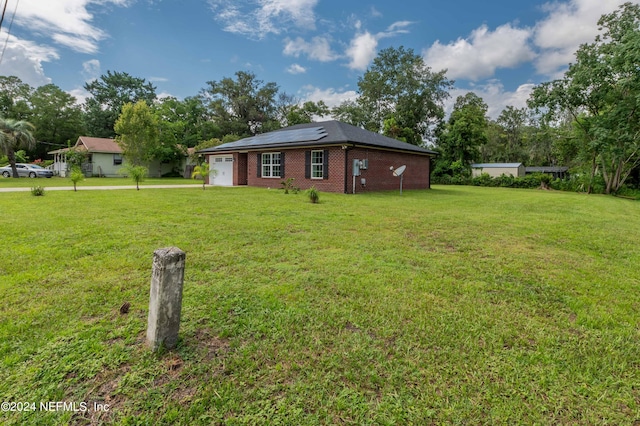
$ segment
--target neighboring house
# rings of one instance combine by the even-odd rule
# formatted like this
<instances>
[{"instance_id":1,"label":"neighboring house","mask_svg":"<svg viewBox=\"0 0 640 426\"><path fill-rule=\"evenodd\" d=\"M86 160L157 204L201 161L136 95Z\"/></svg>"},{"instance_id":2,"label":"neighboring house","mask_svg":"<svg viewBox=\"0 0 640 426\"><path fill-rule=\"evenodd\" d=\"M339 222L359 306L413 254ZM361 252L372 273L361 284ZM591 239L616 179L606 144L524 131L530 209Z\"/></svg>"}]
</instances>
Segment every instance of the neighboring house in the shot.
<instances>
[{"instance_id":1,"label":"neighboring house","mask_svg":"<svg viewBox=\"0 0 640 426\"><path fill-rule=\"evenodd\" d=\"M472 172L472 176L475 177L479 176L484 173L488 174L492 177L498 177L502 175L517 177L525 177L525 166L521 163L479 163L477 164L471 164Z\"/></svg>"},{"instance_id":2,"label":"neighboring house","mask_svg":"<svg viewBox=\"0 0 640 426\"><path fill-rule=\"evenodd\" d=\"M197 163L193 159L195 155L195 148L187 148L187 155L181 163L179 170L183 171L182 174L185 179L191 179L192 174Z\"/></svg>"},{"instance_id":3,"label":"neighboring house","mask_svg":"<svg viewBox=\"0 0 640 426\"><path fill-rule=\"evenodd\" d=\"M66 157L66 153L70 150L70 148L66 148L48 152L48 154L54 156L54 163L46 168L53 171L55 176L65 177L67 176L69 169Z\"/></svg>"},{"instance_id":4,"label":"neighboring house","mask_svg":"<svg viewBox=\"0 0 640 426\"><path fill-rule=\"evenodd\" d=\"M208 183L223 186L247 186L282 188L281 182L290 178L294 179L293 186L305 189L312 187L325 192L349 193L399 189L400 178L393 175L392 169L405 165L406 169L403 175L403 189L430 189L431 159L438 153L337 121L320 122L297 125L199 151L209 161L212 172Z\"/></svg>"},{"instance_id":5,"label":"neighboring house","mask_svg":"<svg viewBox=\"0 0 640 426\"><path fill-rule=\"evenodd\" d=\"M74 147L48 152L54 156L54 161L53 168L54 172L63 177L68 173L69 167L66 161L66 153L71 149L79 151L85 151L87 154L87 161L82 166L83 173L87 176L112 177L121 177L124 175L119 171L126 163L121 148L114 139L80 136ZM162 163L159 161L153 161L148 165L150 177L160 177L171 172L175 169L184 170L187 160L186 157L178 164L174 163Z\"/></svg>"},{"instance_id":6,"label":"neighboring house","mask_svg":"<svg viewBox=\"0 0 640 426\"><path fill-rule=\"evenodd\" d=\"M564 179L569 176L568 171L568 167L526 167L526 174L541 173L547 174L551 175L554 179Z\"/></svg>"}]
</instances>

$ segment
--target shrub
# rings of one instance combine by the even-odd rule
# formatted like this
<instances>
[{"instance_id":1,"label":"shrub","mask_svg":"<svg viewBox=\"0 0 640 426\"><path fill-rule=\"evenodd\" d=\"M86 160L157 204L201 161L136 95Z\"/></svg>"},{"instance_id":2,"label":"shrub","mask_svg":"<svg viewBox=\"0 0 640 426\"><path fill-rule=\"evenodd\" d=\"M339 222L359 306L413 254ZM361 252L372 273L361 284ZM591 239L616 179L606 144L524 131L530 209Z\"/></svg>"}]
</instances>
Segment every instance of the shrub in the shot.
<instances>
[{"instance_id":1,"label":"shrub","mask_svg":"<svg viewBox=\"0 0 640 426\"><path fill-rule=\"evenodd\" d=\"M282 181L281 184L282 185L284 189L284 193L287 194L291 191L295 194L299 193L300 188L294 186L293 183L295 180L295 178L286 178L288 179Z\"/></svg>"},{"instance_id":2,"label":"shrub","mask_svg":"<svg viewBox=\"0 0 640 426\"><path fill-rule=\"evenodd\" d=\"M510 175L508 176L504 174L503 174L495 179L498 183L497 187L498 186L503 187L512 187L514 184L514 177Z\"/></svg>"},{"instance_id":3,"label":"shrub","mask_svg":"<svg viewBox=\"0 0 640 426\"><path fill-rule=\"evenodd\" d=\"M319 203L319 192L315 187L311 187L307 192L307 194L311 203Z\"/></svg>"},{"instance_id":4,"label":"shrub","mask_svg":"<svg viewBox=\"0 0 640 426\"><path fill-rule=\"evenodd\" d=\"M45 188L41 186L36 186L31 188L31 194L34 196L44 196L45 194Z\"/></svg>"},{"instance_id":5,"label":"shrub","mask_svg":"<svg viewBox=\"0 0 640 426\"><path fill-rule=\"evenodd\" d=\"M562 180L558 179L550 181L549 186L554 189L559 190L573 192L585 192L588 190L590 178L590 173L578 171L571 174L570 178ZM593 182L592 193L601 194L605 192L605 183L603 177L600 175L595 175Z\"/></svg>"},{"instance_id":6,"label":"shrub","mask_svg":"<svg viewBox=\"0 0 640 426\"><path fill-rule=\"evenodd\" d=\"M74 191L77 191L77 183L83 180L84 180L85 177L81 169L75 166L71 168L70 179L72 182L74 187Z\"/></svg>"},{"instance_id":7,"label":"shrub","mask_svg":"<svg viewBox=\"0 0 640 426\"><path fill-rule=\"evenodd\" d=\"M438 184L447 185L452 184L451 180L451 176L447 174L443 174L445 175L436 176L434 175L430 181L434 184Z\"/></svg>"},{"instance_id":8,"label":"shrub","mask_svg":"<svg viewBox=\"0 0 640 426\"><path fill-rule=\"evenodd\" d=\"M640 200L640 190L631 187L627 185L625 185L618 191L617 191L616 195L621 197L633 199Z\"/></svg>"},{"instance_id":9,"label":"shrub","mask_svg":"<svg viewBox=\"0 0 640 426\"><path fill-rule=\"evenodd\" d=\"M139 190L139 183L142 182L148 173L148 169L146 167L142 166L126 165L119 170L119 173L123 174L132 178L136 184L136 189Z\"/></svg>"},{"instance_id":10,"label":"shrub","mask_svg":"<svg viewBox=\"0 0 640 426\"><path fill-rule=\"evenodd\" d=\"M432 183L437 184L471 185L489 187L501 187L535 189L538 188L549 189L549 188L566 191L586 191L588 184L588 176L576 174L565 180L553 179L549 174L541 173L535 173L521 177L508 176L504 174L498 177L492 177L485 172L480 175L469 179L459 175L454 176L444 175L432 178ZM600 193L604 191L604 181L601 176L596 176L594 180L594 193Z\"/></svg>"},{"instance_id":11,"label":"shrub","mask_svg":"<svg viewBox=\"0 0 640 426\"><path fill-rule=\"evenodd\" d=\"M471 179L465 176L461 175L455 175L451 177L451 184L458 185L466 185L470 184L471 180Z\"/></svg>"},{"instance_id":12,"label":"shrub","mask_svg":"<svg viewBox=\"0 0 640 426\"><path fill-rule=\"evenodd\" d=\"M82 151L74 149L70 149L66 154L66 160L73 170L74 167L80 168L88 159L88 154L86 151Z\"/></svg>"},{"instance_id":13,"label":"shrub","mask_svg":"<svg viewBox=\"0 0 640 426\"><path fill-rule=\"evenodd\" d=\"M482 173L482 174L473 178L472 179L472 185L477 186L493 186L493 180L491 176L487 173Z\"/></svg>"}]
</instances>

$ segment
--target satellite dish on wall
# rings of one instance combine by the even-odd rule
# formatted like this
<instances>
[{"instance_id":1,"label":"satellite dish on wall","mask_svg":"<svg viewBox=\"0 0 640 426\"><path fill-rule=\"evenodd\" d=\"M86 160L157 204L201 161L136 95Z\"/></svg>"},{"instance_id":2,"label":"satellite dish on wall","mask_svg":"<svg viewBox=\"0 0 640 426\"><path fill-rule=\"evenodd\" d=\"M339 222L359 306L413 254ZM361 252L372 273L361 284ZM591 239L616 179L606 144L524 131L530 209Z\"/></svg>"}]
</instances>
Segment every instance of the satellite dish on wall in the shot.
<instances>
[{"instance_id":1,"label":"satellite dish on wall","mask_svg":"<svg viewBox=\"0 0 640 426\"><path fill-rule=\"evenodd\" d=\"M402 175L404 172L406 168L406 165L402 165L393 171L393 175L397 177Z\"/></svg>"},{"instance_id":2,"label":"satellite dish on wall","mask_svg":"<svg viewBox=\"0 0 640 426\"><path fill-rule=\"evenodd\" d=\"M392 166L391 169L393 171L393 175L397 177L400 177L400 195L402 195L403 179L403 173L404 173L406 169L406 165L403 165L394 170Z\"/></svg>"}]
</instances>

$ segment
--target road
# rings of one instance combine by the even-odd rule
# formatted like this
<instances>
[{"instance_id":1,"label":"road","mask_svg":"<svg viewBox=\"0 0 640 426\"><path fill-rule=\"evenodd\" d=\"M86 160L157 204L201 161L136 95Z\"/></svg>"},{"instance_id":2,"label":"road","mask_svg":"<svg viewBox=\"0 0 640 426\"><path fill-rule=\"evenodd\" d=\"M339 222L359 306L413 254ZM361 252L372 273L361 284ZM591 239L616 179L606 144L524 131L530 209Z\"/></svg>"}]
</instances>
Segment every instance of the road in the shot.
<instances>
[{"instance_id":1,"label":"road","mask_svg":"<svg viewBox=\"0 0 640 426\"><path fill-rule=\"evenodd\" d=\"M77 191L94 190L101 190L136 189L136 185L121 185L117 186L78 186ZM156 189L179 188L195 188L202 189L202 185L188 184L183 185L179 184L174 185L141 185L140 189ZM73 191L73 186L67 186L55 187L57 186L47 187L43 185L46 191ZM12 187L4 188L0 188L0 192L27 192L31 191L31 188L10 188Z\"/></svg>"}]
</instances>

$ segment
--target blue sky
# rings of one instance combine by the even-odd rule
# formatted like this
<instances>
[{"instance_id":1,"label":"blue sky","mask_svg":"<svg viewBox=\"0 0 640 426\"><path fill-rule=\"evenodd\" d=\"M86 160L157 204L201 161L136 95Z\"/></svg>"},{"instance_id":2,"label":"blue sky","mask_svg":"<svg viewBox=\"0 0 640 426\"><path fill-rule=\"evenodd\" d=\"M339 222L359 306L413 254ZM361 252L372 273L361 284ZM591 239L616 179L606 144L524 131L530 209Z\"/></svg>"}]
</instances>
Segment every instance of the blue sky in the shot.
<instances>
[{"instance_id":1,"label":"blue sky","mask_svg":"<svg viewBox=\"0 0 640 426\"><path fill-rule=\"evenodd\" d=\"M88 95L81 86L109 70L123 72L152 81L160 94L182 98L195 95L210 81L234 76L235 71L252 71L264 82L276 82L282 90L304 100L322 100L332 106L357 96L357 82L380 50L391 46L411 48L435 71L448 68L448 77L456 81L449 107L457 96L473 90L490 106L489 113L495 119L506 105L523 107L534 84L560 77L581 43L594 41L599 16L614 10L623 0L558 0L549 2L534 0L480 2L476 0L441 1L425 0L395 1L269 0L7 0L7 11L0 32L0 51L4 49L0 66L0 75L16 75L33 86L53 83L82 100Z\"/></svg>"}]
</instances>

